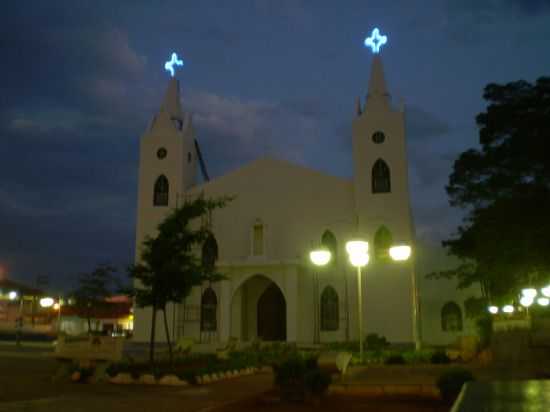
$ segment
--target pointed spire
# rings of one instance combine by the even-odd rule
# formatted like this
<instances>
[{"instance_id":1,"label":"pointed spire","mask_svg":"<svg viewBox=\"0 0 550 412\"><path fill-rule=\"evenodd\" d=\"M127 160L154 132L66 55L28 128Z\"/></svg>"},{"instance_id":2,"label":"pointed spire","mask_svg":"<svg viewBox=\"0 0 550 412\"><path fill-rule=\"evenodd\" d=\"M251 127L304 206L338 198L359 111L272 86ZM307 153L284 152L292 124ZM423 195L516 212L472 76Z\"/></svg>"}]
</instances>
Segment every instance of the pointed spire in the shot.
<instances>
[{"instance_id":1,"label":"pointed spire","mask_svg":"<svg viewBox=\"0 0 550 412\"><path fill-rule=\"evenodd\" d=\"M357 97L356 102L356 115L359 116L362 114L361 103L360 99L361 98Z\"/></svg>"},{"instance_id":2,"label":"pointed spire","mask_svg":"<svg viewBox=\"0 0 550 412\"><path fill-rule=\"evenodd\" d=\"M372 62L367 101L378 100L387 104L390 96L387 90L382 62L379 55L374 55L373 62Z\"/></svg>"},{"instance_id":3,"label":"pointed spire","mask_svg":"<svg viewBox=\"0 0 550 412\"><path fill-rule=\"evenodd\" d=\"M164 99L161 106L161 111L163 111L170 115L170 117L175 117L181 119L182 113L181 105L180 100L180 92L179 83L177 79L171 78L167 89L165 95Z\"/></svg>"}]
</instances>

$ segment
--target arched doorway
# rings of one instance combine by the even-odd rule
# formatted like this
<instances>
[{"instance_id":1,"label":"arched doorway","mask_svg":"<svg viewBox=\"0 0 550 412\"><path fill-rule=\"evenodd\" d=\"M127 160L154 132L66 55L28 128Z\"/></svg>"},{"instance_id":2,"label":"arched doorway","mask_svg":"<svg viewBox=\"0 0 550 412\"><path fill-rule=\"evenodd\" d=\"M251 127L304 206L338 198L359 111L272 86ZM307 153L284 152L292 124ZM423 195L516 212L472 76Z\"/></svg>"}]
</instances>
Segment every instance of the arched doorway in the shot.
<instances>
[{"instance_id":1,"label":"arched doorway","mask_svg":"<svg viewBox=\"0 0 550 412\"><path fill-rule=\"evenodd\" d=\"M283 294L276 284L272 282L262 294L258 300L257 309L257 331L258 337L265 341L286 341L286 303Z\"/></svg>"}]
</instances>

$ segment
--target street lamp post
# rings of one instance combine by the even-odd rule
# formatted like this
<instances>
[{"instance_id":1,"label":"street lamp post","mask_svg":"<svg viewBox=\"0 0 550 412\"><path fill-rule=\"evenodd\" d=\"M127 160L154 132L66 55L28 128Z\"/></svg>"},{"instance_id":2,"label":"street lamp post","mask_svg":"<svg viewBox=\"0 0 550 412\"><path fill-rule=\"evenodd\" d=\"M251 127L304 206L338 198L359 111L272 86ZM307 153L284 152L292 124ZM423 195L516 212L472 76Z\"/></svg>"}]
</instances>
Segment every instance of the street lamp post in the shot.
<instances>
[{"instance_id":1,"label":"street lamp post","mask_svg":"<svg viewBox=\"0 0 550 412\"><path fill-rule=\"evenodd\" d=\"M346 249L351 264L357 268L358 310L358 320L360 359L361 364L364 358L363 353L363 310L362 306L363 300L362 275L361 269L368 264L369 260L368 247L368 242L360 240L354 240L346 242ZM396 245L389 248L389 254L392 260L397 261L404 261L408 260L411 254L411 247L407 245ZM310 252L310 259L316 266L324 266L331 260L331 252L327 250L315 250ZM419 338L417 318L417 303L414 289L413 292L413 304L414 308L413 319L413 333L417 349L419 345ZM413 284L413 289L417 285Z\"/></svg>"},{"instance_id":2,"label":"street lamp post","mask_svg":"<svg viewBox=\"0 0 550 412\"><path fill-rule=\"evenodd\" d=\"M361 268L369 263L368 246L368 242L359 240L346 242L346 250L349 256L350 263L357 268L358 290L358 319L360 358L360 363L363 363L363 328L362 291Z\"/></svg>"},{"instance_id":3,"label":"street lamp post","mask_svg":"<svg viewBox=\"0 0 550 412\"><path fill-rule=\"evenodd\" d=\"M312 288L314 292L314 300L313 304L314 308L314 343L319 343L320 339L319 334L319 306L317 302L319 298L317 274L315 274L314 284ZM331 258L331 252L325 249L319 249L310 252L310 259L313 264L320 267L324 266L330 262Z\"/></svg>"}]
</instances>

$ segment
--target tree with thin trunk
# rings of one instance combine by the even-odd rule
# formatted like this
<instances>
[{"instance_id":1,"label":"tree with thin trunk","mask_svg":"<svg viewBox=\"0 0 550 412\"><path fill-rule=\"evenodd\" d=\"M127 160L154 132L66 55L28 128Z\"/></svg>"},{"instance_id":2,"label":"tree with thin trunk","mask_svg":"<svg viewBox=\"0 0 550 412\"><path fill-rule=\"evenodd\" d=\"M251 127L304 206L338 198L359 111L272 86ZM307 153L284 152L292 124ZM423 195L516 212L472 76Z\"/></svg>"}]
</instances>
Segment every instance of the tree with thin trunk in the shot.
<instances>
[{"instance_id":1,"label":"tree with thin trunk","mask_svg":"<svg viewBox=\"0 0 550 412\"><path fill-rule=\"evenodd\" d=\"M115 278L116 268L106 264L102 264L89 273L80 274L78 286L72 294L75 300L76 307L79 313L84 315L87 320L88 334L92 333L91 320L97 318L100 311L108 305L107 299L112 295L112 289L115 283Z\"/></svg>"},{"instance_id":2,"label":"tree with thin trunk","mask_svg":"<svg viewBox=\"0 0 550 412\"><path fill-rule=\"evenodd\" d=\"M147 236L142 244L139 262L131 266L128 271L129 275L134 281L131 293L139 307L152 307L152 312L149 357L151 364L154 363L154 356L156 337L156 319L158 310L162 312L165 332L169 351L170 361L173 361L172 344L166 314L167 303L181 303L190 293L193 287L199 285L205 280L215 281L224 277L216 271L215 262L217 255L217 249L215 255L199 257L196 249L206 244L213 237L208 219L214 209L224 207L231 199L227 197L208 199L201 196L193 200L186 200L184 204L170 212L168 216L158 225L158 232L155 237Z\"/></svg>"}]
</instances>

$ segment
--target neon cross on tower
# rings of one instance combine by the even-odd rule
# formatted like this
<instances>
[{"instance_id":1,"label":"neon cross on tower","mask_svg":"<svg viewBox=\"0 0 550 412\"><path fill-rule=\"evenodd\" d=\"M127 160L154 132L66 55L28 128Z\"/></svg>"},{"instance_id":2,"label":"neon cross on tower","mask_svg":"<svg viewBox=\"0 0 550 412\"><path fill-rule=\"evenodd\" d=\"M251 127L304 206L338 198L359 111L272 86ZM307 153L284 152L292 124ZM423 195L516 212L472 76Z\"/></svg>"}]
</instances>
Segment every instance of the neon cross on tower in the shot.
<instances>
[{"instance_id":1,"label":"neon cross on tower","mask_svg":"<svg viewBox=\"0 0 550 412\"><path fill-rule=\"evenodd\" d=\"M380 48L381 46L386 44L388 39L386 35L380 35L380 32L378 28L374 28L370 37L367 37L364 42L365 47L371 47L372 51L374 54L378 54L380 52Z\"/></svg>"},{"instance_id":2,"label":"neon cross on tower","mask_svg":"<svg viewBox=\"0 0 550 412\"><path fill-rule=\"evenodd\" d=\"M174 65L179 66L183 66L183 60L178 60L177 55L176 53L172 53L171 58L171 60L166 62L164 68L171 73L171 75L173 78L175 73L174 69Z\"/></svg>"}]
</instances>

